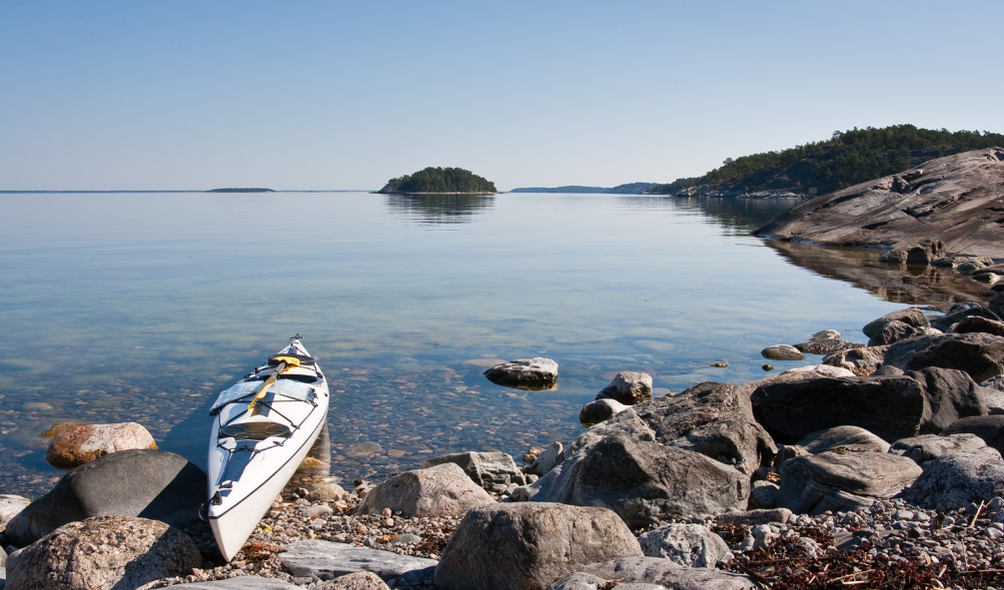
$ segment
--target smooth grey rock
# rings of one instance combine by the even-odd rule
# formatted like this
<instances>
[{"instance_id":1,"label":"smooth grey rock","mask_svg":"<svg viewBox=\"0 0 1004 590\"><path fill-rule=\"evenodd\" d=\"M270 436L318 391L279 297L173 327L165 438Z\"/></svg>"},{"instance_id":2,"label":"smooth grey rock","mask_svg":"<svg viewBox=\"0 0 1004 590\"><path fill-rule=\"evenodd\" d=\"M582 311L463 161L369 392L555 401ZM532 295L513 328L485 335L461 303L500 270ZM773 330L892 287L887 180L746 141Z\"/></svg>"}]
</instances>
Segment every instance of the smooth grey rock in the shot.
<instances>
[{"instance_id":1,"label":"smooth grey rock","mask_svg":"<svg viewBox=\"0 0 1004 590\"><path fill-rule=\"evenodd\" d=\"M487 492L472 481L460 466L451 462L423 469L408 471L395 476L379 484L369 491L355 510L355 514L380 514L386 508L407 518L435 516L459 516L474 507L497 503Z\"/></svg>"},{"instance_id":2,"label":"smooth grey rock","mask_svg":"<svg viewBox=\"0 0 1004 590\"><path fill-rule=\"evenodd\" d=\"M889 443L865 429L860 427L848 425L843 425L810 433L801 438L796 444L810 453L815 454L840 447L856 450L862 450L875 451L885 453L891 448Z\"/></svg>"},{"instance_id":3,"label":"smooth grey rock","mask_svg":"<svg viewBox=\"0 0 1004 590\"><path fill-rule=\"evenodd\" d=\"M821 361L825 364L847 369L859 376L866 376L873 373L883 365L888 346L876 346L851 349L828 355Z\"/></svg>"},{"instance_id":4,"label":"smooth grey rock","mask_svg":"<svg viewBox=\"0 0 1004 590\"><path fill-rule=\"evenodd\" d=\"M825 339L813 340L808 342L792 345L799 351L805 354L826 355L846 350L863 347L863 344L830 338Z\"/></svg>"},{"instance_id":5,"label":"smooth grey rock","mask_svg":"<svg viewBox=\"0 0 1004 590\"><path fill-rule=\"evenodd\" d=\"M521 590L527 588L545 588L560 574L574 569L581 564L625 556L641 556L641 548L623 521L613 512L605 508L573 506L549 503L518 503L472 509L462 520L444 550L435 572L435 585L444 590Z\"/></svg>"},{"instance_id":6,"label":"smooth grey rock","mask_svg":"<svg viewBox=\"0 0 1004 590\"><path fill-rule=\"evenodd\" d=\"M756 419L780 442L793 442L812 432L843 425L859 426L886 440L893 440L924 433L936 433L963 415L986 415L986 408L979 393L979 387L963 372L932 367L898 376L873 375L868 377L830 378L796 375L780 377L758 384L750 397Z\"/></svg>"},{"instance_id":7,"label":"smooth grey rock","mask_svg":"<svg viewBox=\"0 0 1004 590\"><path fill-rule=\"evenodd\" d=\"M479 486L486 487L492 484L508 485L514 483L518 485L526 485L525 477L523 473L516 465L512 456L506 453L498 451L490 452L477 452L469 451L460 453L450 454L434 458L423 462L421 467L426 468L448 462L457 464Z\"/></svg>"},{"instance_id":8,"label":"smooth grey rock","mask_svg":"<svg viewBox=\"0 0 1004 590\"><path fill-rule=\"evenodd\" d=\"M803 456L785 462L781 469L781 485L777 497L777 505L789 509L795 513L819 514L825 511L853 510L868 506L876 500L891 498L915 481L923 471L916 463L907 458L891 454L868 451L852 452L827 451L819 454Z\"/></svg>"},{"instance_id":9,"label":"smooth grey rock","mask_svg":"<svg viewBox=\"0 0 1004 590\"><path fill-rule=\"evenodd\" d=\"M988 445L1004 455L1004 415L986 415L961 418L946 427L941 434L945 436L962 433L970 433L980 437Z\"/></svg>"},{"instance_id":10,"label":"smooth grey rock","mask_svg":"<svg viewBox=\"0 0 1004 590\"><path fill-rule=\"evenodd\" d=\"M671 590L740 590L757 588L754 582L745 576L723 572L712 568L687 568L664 558L644 557L626 557L604 562L589 564L575 569L608 580L620 580L661 585Z\"/></svg>"},{"instance_id":11,"label":"smooth grey rock","mask_svg":"<svg viewBox=\"0 0 1004 590\"><path fill-rule=\"evenodd\" d=\"M617 373L609 385L599 392L596 399L613 399L625 405L633 405L651 398L653 389L653 378L645 372L626 371Z\"/></svg>"},{"instance_id":12,"label":"smooth grey rock","mask_svg":"<svg viewBox=\"0 0 1004 590\"><path fill-rule=\"evenodd\" d=\"M558 365L554 360L540 357L529 359L518 359L494 366L485 371L486 377L495 384L511 387L536 390L553 388L558 378Z\"/></svg>"},{"instance_id":13,"label":"smooth grey rock","mask_svg":"<svg viewBox=\"0 0 1004 590\"><path fill-rule=\"evenodd\" d=\"M662 526L639 536L638 541L644 554L649 557L663 557L687 567L715 567L717 563L731 560L734 556L723 539L706 526L698 524L675 523Z\"/></svg>"},{"instance_id":14,"label":"smooth grey rock","mask_svg":"<svg viewBox=\"0 0 1004 590\"><path fill-rule=\"evenodd\" d=\"M555 441L548 446L543 452L537 455L527 472L539 476L543 476L564 460L564 447L562 443Z\"/></svg>"},{"instance_id":15,"label":"smooth grey rock","mask_svg":"<svg viewBox=\"0 0 1004 590\"><path fill-rule=\"evenodd\" d=\"M870 322L862 328L862 332L870 338L874 338L881 333L884 327L893 322L900 322L908 326L916 328L925 328L930 327L930 323L927 317L921 309L916 307L912 307L892 312Z\"/></svg>"},{"instance_id":16,"label":"smooth grey rock","mask_svg":"<svg viewBox=\"0 0 1004 590\"><path fill-rule=\"evenodd\" d=\"M805 359L805 355L794 346L781 344L769 346L765 348L761 351L761 355L765 358L772 360L785 361L796 361Z\"/></svg>"},{"instance_id":17,"label":"smooth grey rock","mask_svg":"<svg viewBox=\"0 0 1004 590\"><path fill-rule=\"evenodd\" d=\"M894 442L891 446L889 452L910 458L923 467L942 455L952 452L973 453L986 446L985 441L974 434L968 433L937 435L931 434L905 438Z\"/></svg>"},{"instance_id":18,"label":"smooth grey rock","mask_svg":"<svg viewBox=\"0 0 1004 590\"><path fill-rule=\"evenodd\" d=\"M522 489L532 500L611 507L632 527L640 528L671 516L717 513L745 507L749 491L749 476L776 452L773 442L753 418L746 391L735 385L708 382L693 387L673 397L660 397L641 403L586 431L564 452L565 460L535 483Z\"/></svg>"},{"instance_id":19,"label":"smooth grey rock","mask_svg":"<svg viewBox=\"0 0 1004 590\"><path fill-rule=\"evenodd\" d=\"M1004 489L1004 460L995 449L984 447L974 452L949 452L933 460L927 467L924 472L903 495L904 499L920 506L948 510L966 507L970 502L988 501L998 494L995 490Z\"/></svg>"},{"instance_id":20,"label":"smooth grey rock","mask_svg":"<svg viewBox=\"0 0 1004 590\"><path fill-rule=\"evenodd\" d=\"M579 414L579 421L584 426L589 427L604 421L630 407L614 399L607 399L605 398L592 401L584 405Z\"/></svg>"},{"instance_id":21,"label":"smooth grey rock","mask_svg":"<svg viewBox=\"0 0 1004 590\"><path fill-rule=\"evenodd\" d=\"M289 544L278 556L284 568L297 577L316 577L322 580L330 580L349 574L359 572L372 572L385 581L404 581L411 585L416 585L422 581L432 579L438 561L425 558L402 555L396 553L319 540L301 540Z\"/></svg>"},{"instance_id":22,"label":"smooth grey rock","mask_svg":"<svg viewBox=\"0 0 1004 590\"><path fill-rule=\"evenodd\" d=\"M3 530L7 523L31 503L31 500L22 496L5 494L0 496L0 530Z\"/></svg>"},{"instance_id":23,"label":"smooth grey rock","mask_svg":"<svg viewBox=\"0 0 1004 590\"><path fill-rule=\"evenodd\" d=\"M12 554L8 560L7 587L27 590L49 588L80 590L134 588L161 578L186 575L202 564L200 553L192 539L178 529L159 521L125 516L102 516L63 525L42 539Z\"/></svg>"},{"instance_id":24,"label":"smooth grey rock","mask_svg":"<svg viewBox=\"0 0 1004 590\"><path fill-rule=\"evenodd\" d=\"M64 475L51 491L32 503L8 523L5 532L8 539L14 545L24 547L67 523L95 516L115 515L148 518L179 526L197 523L199 508L206 499L206 474L198 467L176 454L155 450L126 450L109 454L76 468Z\"/></svg>"},{"instance_id":25,"label":"smooth grey rock","mask_svg":"<svg viewBox=\"0 0 1004 590\"><path fill-rule=\"evenodd\" d=\"M738 512L733 512L717 515L714 519L715 524L722 525L745 525L750 527L762 524L775 523L786 524L792 516L792 511L786 508L770 509L753 510Z\"/></svg>"},{"instance_id":26,"label":"smooth grey rock","mask_svg":"<svg viewBox=\"0 0 1004 590\"><path fill-rule=\"evenodd\" d=\"M1003 258L1004 230L997 222L1000 215L993 212L1004 195L1004 152L995 147L946 156L926 162L920 168L860 184L827 194L796 206L756 231L757 235L774 237L781 240L803 240L818 244L855 247L908 248L925 238L936 236L945 244L948 251Z\"/></svg>"},{"instance_id":27,"label":"smooth grey rock","mask_svg":"<svg viewBox=\"0 0 1004 590\"><path fill-rule=\"evenodd\" d=\"M976 381L982 381L1004 373L1004 337L980 332L957 334L953 333L933 336L923 336L898 342L890 346L885 355L885 363L898 367L906 371L935 367L955 369L966 372Z\"/></svg>"}]
</instances>

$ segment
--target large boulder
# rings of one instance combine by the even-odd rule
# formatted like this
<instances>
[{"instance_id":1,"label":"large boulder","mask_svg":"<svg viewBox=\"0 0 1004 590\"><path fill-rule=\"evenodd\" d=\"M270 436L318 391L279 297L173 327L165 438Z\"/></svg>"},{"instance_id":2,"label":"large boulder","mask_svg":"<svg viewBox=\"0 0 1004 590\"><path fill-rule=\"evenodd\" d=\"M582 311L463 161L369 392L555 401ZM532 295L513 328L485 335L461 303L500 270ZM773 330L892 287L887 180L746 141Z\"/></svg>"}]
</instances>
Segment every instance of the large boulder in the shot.
<instances>
[{"instance_id":1,"label":"large boulder","mask_svg":"<svg viewBox=\"0 0 1004 590\"><path fill-rule=\"evenodd\" d=\"M888 442L860 427L848 425L844 425L810 433L801 438L796 444L812 454L816 454L839 447L851 450L864 450L882 452L888 452L890 446Z\"/></svg>"},{"instance_id":2,"label":"large boulder","mask_svg":"<svg viewBox=\"0 0 1004 590\"><path fill-rule=\"evenodd\" d=\"M421 467L426 468L445 463L454 463L461 467L468 476L479 486L486 487L493 484L506 485L514 483L518 485L524 485L526 481L523 473L516 465L511 455L500 451L488 452L478 452L468 451L464 452L445 455L424 461Z\"/></svg>"},{"instance_id":3,"label":"large boulder","mask_svg":"<svg viewBox=\"0 0 1004 590\"><path fill-rule=\"evenodd\" d=\"M130 449L156 449L157 446L152 436L146 428L136 422L77 425L62 431L51 440L45 459L52 465L60 469L69 470L107 454Z\"/></svg>"},{"instance_id":4,"label":"large boulder","mask_svg":"<svg viewBox=\"0 0 1004 590\"><path fill-rule=\"evenodd\" d=\"M963 333L980 332L987 333L999 336L1004 336L1004 321L989 319L985 317L980 317L970 316L959 321L953 328L953 333Z\"/></svg>"},{"instance_id":5,"label":"large boulder","mask_svg":"<svg viewBox=\"0 0 1004 590\"><path fill-rule=\"evenodd\" d=\"M947 334L912 338L898 342L890 346L885 355L885 363L907 371L933 367L956 369L968 373L975 381L979 382L1004 373L1004 337L980 332L959 334Z\"/></svg>"},{"instance_id":6,"label":"large boulder","mask_svg":"<svg viewBox=\"0 0 1004 590\"><path fill-rule=\"evenodd\" d=\"M663 588L675 590L742 590L758 588L757 584L746 576L725 572L710 568L696 568L681 566L667 558L645 557L626 557L598 563L594 563L575 568L575 572L563 577L561 582L577 574L587 574L605 582L600 587L605 588L622 587L623 583L634 584L655 584Z\"/></svg>"},{"instance_id":7,"label":"large boulder","mask_svg":"<svg viewBox=\"0 0 1004 590\"><path fill-rule=\"evenodd\" d=\"M957 434L939 435L929 434L905 438L894 442L888 452L908 457L923 468L942 455L955 452L968 453L978 452L987 445L985 441L974 434L968 433L959 433Z\"/></svg>"},{"instance_id":8,"label":"large boulder","mask_svg":"<svg viewBox=\"0 0 1004 590\"><path fill-rule=\"evenodd\" d=\"M962 433L970 433L979 437L990 447L1004 455L1004 415L988 415L986 416L974 416L962 418L950 424L942 431L942 435L950 435Z\"/></svg>"},{"instance_id":9,"label":"large boulder","mask_svg":"<svg viewBox=\"0 0 1004 590\"><path fill-rule=\"evenodd\" d=\"M931 318L931 326L944 332L954 331L955 326L963 320L970 317L980 317L991 320L998 321L1001 319L998 315L987 308L973 302L967 302L954 305L945 315L938 317Z\"/></svg>"},{"instance_id":10,"label":"large boulder","mask_svg":"<svg viewBox=\"0 0 1004 590\"><path fill-rule=\"evenodd\" d=\"M423 469L408 471L395 476L381 483L369 491L356 509L355 514L380 514L386 508L407 518L439 516L458 516L475 507L496 504L495 500L483 489L473 482L459 465L449 462Z\"/></svg>"},{"instance_id":11,"label":"large boulder","mask_svg":"<svg viewBox=\"0 0 1004 590\"><path fill-rule=\"evenodd\" d=\"M597 394L596 399L613 399L625 405L633 405L651 398L653 389L653 378L645 372L626 371L617 373L609 385L603 389Z\"/></svg>"},{"instance_id":12,"label":"large boulder","mask_svg":"<svg viewBox=\"0 0 1004 590\"><path fill-rule=\"evenodd\" d=\"M876 346L889 345L902 340L916 336L924 335L929 333L930 328L919 328L898 320L893 320L883 325L881 329L869 340L868 346L872 347Z\"/></svg>"},{"instance_id":13,"label":"large boulder","mask_svg":"<svg viewBox=\"0 0 1004 590\"><path fill-rule=\"evenodd\" d=\"M642 555L640 545L622 520L613 512L605 508L546 503L499 504L501 505L473 509L463 519L443 551L435 573L435 585L444 590L518 590L546 588L557 576L579 565L621 557Z\"/></svg>"},{"instance_id":14,"label":"large boulder","mask_svg":"<svg viewBox=\"0 0 1004 590\"><path fill-rule=\"evenodd\" d=\"M731 560L734 556L723 539L706 526L698 524L673 523L661 526L638 537L644 555L651 557L663 557L682 565L690 567L715 567L717 563Z\"/></svg>"},{"instance_id":15,"label":"large boulder","mask_svg":"<svg viewBox=\"0 0 1004 590\"><path fill-rule=\"evenodd\" d=\"M959 417L986 414L986 407L973 380L960 371L930 368L901 375L883 375L847 378L833 378L797 375L771 380L761 384L750 394L755 417L776 440L789 443L815 431L846 425L860 426L884 440L893 440L925 433L936 433Z\"/></svg>"},{"instance_id":16,"label":"large boulder","mask_svg":"<svg viewBox=\"0 0 1004 590\"><path fill-rule=\"evenodd\" d=\"M135 516L157 520L176 526L184 526L198 522L199 508L205 501L207 485L205 472L179 455L157 450L127 450L106 455L72 470L63 476L50 492L33 502L7 524L5 532L8 541L17 546L26 546L67 523L97 516Z\"/></svg>"},{"instance_id":17,"label":"large boulder","mask_svg":"<svg viewBox=\"0 0 1004 590\"><path fill-rule=\"evenodd\" d=\"M541 390L553 388L558 378L558 364L554 360L540 357L529 359L518 359L493 366L485 371L486 377L492 382L502 386L534 390Z\"/></svg>"},{"instance_id":18,"label":"large boulder","mask_svg":"<svg viewBox=\"0 0 1004 590\"><path fill-rule=\"evenodd\" d=\"M203 563L200 554L193 540L181 531L160 521L124 516L102 516L63 525L37 542L12 554L7 563L7 588L23 590L95 590L135 588L161 578L186 575Z\"/></svg>"},{"instance_id":19,"label":"large boulder","mask_svg":"<svg viewBox=\"0 0 1004 590\"><path fill-rule=\"evenodd\" d=\"M934 459L926 468L921 476L903 494L904 499L920 506L948 510L966 507L970 502L990 501L1004 486L1004 461L998 451L988 447L984 447L973 452L949 452Z\"/></svg>"},{"instance_id":20,"label":"large boulder","mask_svg":"<svg viewBox=\"0 0 1004 590\"><path fill-rule=\"evenodd\" d=\"M676 396L655 398L632 407L580 435L564 453L564 461L523 491L532 500L611 507L633 528L640 528L670 516L713 514L745 507L749 491L749 476L777 451L770 437L754 420L746 392L738 386L708 382L693 387Z\"/></svg>"},{"instance_id":21,"label":"large boulder","mask_svg":"<svg viewBox=\"0 0 1004 590\"><path fill-rule=\"evenodd\" d=\"M907 326L915 328L925 328L930 327L930 323L927 317L920 308L912 307L906 309L894 311L870 322L862 328L862 332L870 338L874 338L880 334L885 326L893 322L899 322Z\"/></svg>"},{"instance_id":22,"label":"large boulder","mask_svg":"<svg viewBox=\"0 0 1004 590\"><path fill-rule=\"evenodd\" d=\"M915 481L923 471L916 463L908 458L888 453L869 451L828 451L815 455L807 455L787 460L781 468L781 485L776 497L776 505L789 509L795 513L817 514L830 510L834 512L854 510L869 506L876 500L891 498Z\"/></svg>"}]
</instances>

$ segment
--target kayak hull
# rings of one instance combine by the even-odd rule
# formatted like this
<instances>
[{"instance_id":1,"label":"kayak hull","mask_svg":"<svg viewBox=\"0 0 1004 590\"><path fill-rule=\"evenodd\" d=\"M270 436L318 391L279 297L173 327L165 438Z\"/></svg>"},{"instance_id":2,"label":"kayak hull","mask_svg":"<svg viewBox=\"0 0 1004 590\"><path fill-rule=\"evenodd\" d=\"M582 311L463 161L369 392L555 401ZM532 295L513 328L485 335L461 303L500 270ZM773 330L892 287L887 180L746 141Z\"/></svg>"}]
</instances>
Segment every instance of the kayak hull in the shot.
<instances>
[{"instance_id":1,"label":"kayak hull","mask_svg":"<svg viewBox=\"0 0 1004 590\"><path fill-rule=\"evenodd\" d=\"M298 341L293 341L273 358L300 357L303 363L291 368L282 366L272 383L266 377L276 372L276 363L262 365L242 381L222 393L210 412L215 415L209 442L208 469L209 498L206 514L223 557L229 562L237 554L307 455L326 422L329 396L327 383L320 369Z\"/></svg>"}]
</instances>

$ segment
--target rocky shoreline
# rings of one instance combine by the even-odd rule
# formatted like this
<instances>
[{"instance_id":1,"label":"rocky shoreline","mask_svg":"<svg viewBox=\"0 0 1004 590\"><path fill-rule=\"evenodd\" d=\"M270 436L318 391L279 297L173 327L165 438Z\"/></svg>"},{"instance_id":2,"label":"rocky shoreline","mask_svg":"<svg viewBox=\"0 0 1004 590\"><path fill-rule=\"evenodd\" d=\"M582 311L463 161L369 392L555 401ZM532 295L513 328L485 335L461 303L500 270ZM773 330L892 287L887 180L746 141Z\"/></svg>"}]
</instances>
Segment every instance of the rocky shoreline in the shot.
<instances>
[{"instance_id":1,"label":"rocky shoreline","mask_svg":"<svg viewBox=\"0 0 1004 590\"><path fill-rule=\"evenodd\" d=\"M865 325L869 343L850 343L828 330L803 343L765 347L764 356L777 362L803 354L824 354L822 364L739 385L706 382L674 395L653 397L651 376L635 372L619 373L580 417L591 426L575 440L528 450L521 467L506 453L462 453L441 457L382 482L357 482L350 491L324 476L293 480L233 561L224 563L207 526L196 517L205 492L205 474L177 455L160 451L134 425L67 428L52 441L50 459L71 469L47 495L33 502L14 496L0 497L5 588L308 588L571 589L742 588L831 588L859 585L870 588L1003 588L1004 572L1004 292L984 304L963 303L936 317L910 307ZM559 368L548 358L512 362L511 385L547 388Z\"/></svg>"}]
</instances>

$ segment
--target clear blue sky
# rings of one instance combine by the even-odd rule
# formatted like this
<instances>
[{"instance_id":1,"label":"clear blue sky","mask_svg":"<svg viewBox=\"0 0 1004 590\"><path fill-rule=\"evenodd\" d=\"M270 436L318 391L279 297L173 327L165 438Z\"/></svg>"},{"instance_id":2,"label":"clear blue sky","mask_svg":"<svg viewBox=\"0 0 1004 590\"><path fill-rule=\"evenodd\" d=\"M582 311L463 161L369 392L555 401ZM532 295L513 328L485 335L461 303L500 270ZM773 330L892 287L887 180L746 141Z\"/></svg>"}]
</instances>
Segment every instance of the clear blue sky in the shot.
<instances>
[{"instance_id":1,"label":"clear blue sky","mask_svg":"<svg viewBox=\"0 0 1004 590\"><path fill-rule=\"evenodd\" d=\"M429 166L460 166L495 181L499 189L570 184L609 186L636 181L669 182L679 177L700 175L732 157L826 139L837 129L910 123L923 127L1004 132L1004 69L1000 66L1004 2L858 1L825 2L675 1L574 2L306 1L212 1L0 0L0 189L201 189L230 186L263 186L280 189L377 189L388 179Z\"/></svg>"}]
</instances>

